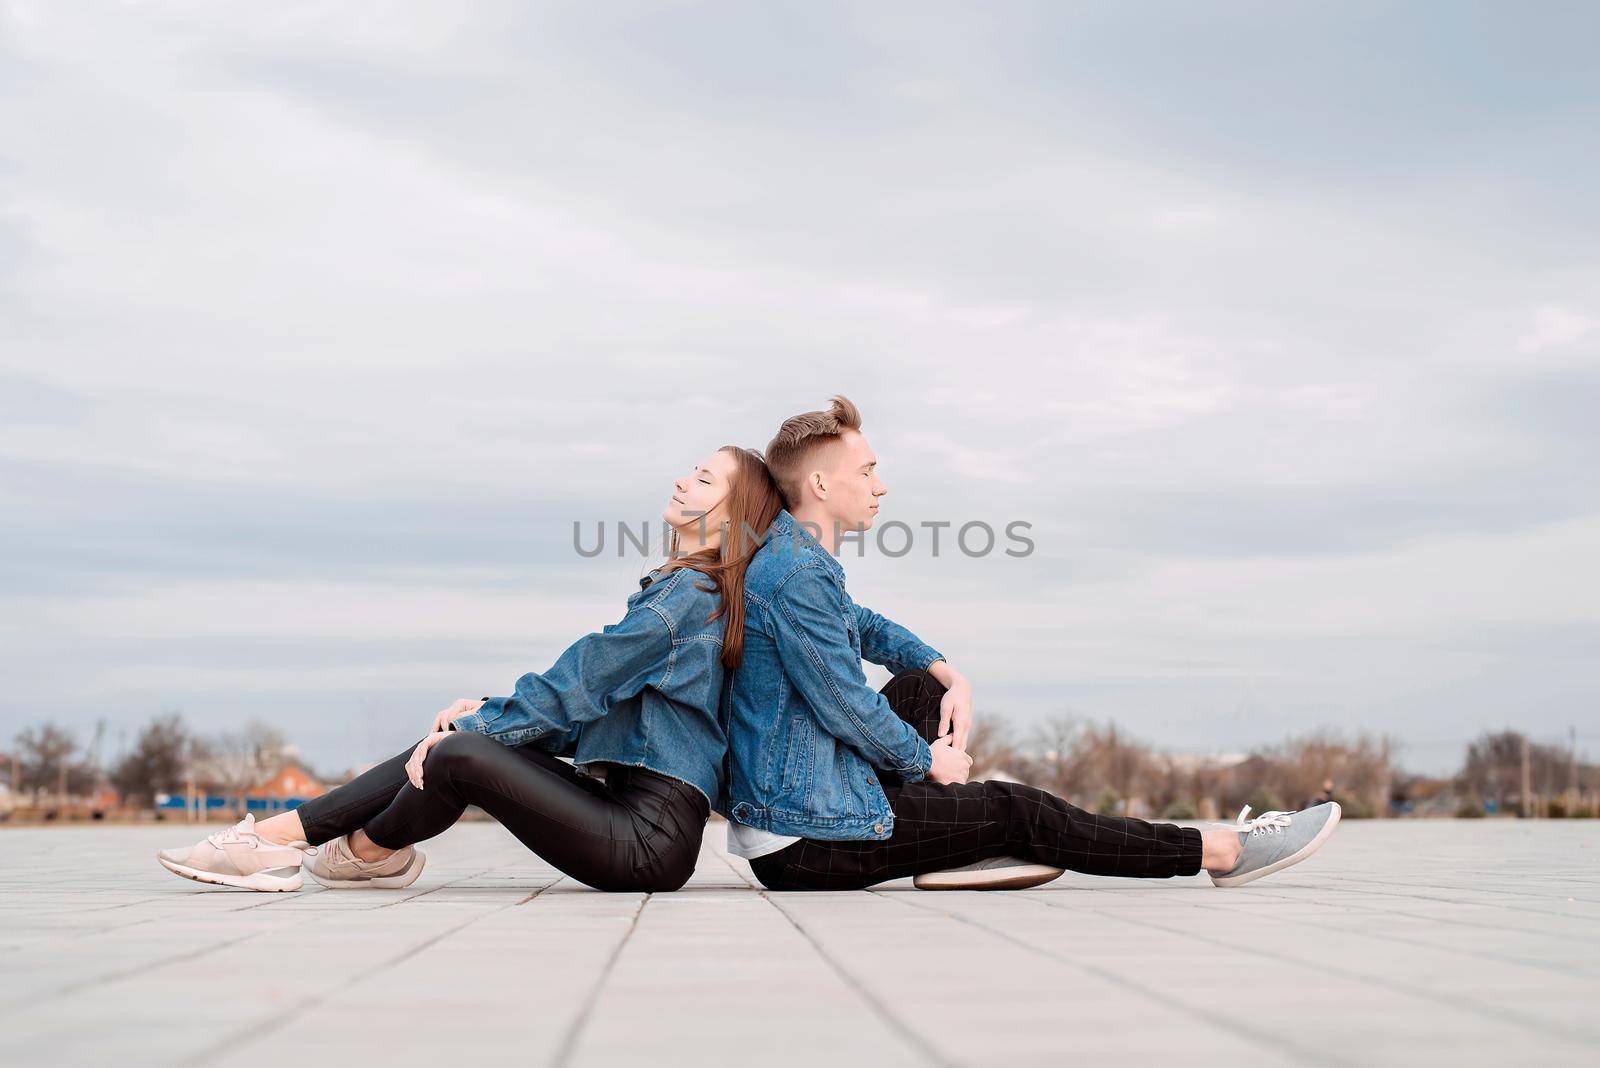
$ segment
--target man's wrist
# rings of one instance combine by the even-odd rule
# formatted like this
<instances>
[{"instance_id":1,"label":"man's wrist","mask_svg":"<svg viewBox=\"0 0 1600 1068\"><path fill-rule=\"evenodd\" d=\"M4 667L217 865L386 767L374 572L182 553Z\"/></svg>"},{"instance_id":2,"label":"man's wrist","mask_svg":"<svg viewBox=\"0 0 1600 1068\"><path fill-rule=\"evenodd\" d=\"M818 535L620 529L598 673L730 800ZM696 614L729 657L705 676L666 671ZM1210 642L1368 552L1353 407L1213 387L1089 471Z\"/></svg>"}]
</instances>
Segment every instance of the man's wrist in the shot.
<instances>
[{"instance_id":1,"label":"man's wrist","mask_svg":"<svg viewBox=\"0 0 1600 1068\"><path fill-rule=\"evenodd\" d=\"M965 681L965 676L951 666L948 660L942 658L929 665L927 672L934 680L947 689L953 688L958 681Z\"/></svg>"}]
</instances>

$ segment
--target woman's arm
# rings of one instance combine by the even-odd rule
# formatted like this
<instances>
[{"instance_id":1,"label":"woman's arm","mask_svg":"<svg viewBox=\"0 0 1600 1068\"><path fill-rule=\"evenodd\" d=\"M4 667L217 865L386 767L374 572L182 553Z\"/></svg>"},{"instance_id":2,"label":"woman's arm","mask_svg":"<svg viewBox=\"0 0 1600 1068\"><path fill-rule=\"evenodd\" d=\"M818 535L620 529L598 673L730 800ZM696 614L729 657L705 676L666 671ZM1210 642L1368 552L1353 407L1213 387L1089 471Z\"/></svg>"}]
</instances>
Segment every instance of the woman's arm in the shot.
<instances>
[{"instance_id":1,"label":"woman's arm","mask_svg":"<svg viewBox=\"0 0 1600 1068\"><path fill-rule=\"evenodd\" d=\"M511 696L486 698L479 708L453 720L454 728L490 735L510 745L534 742L545 748L565 749L575 737L580 724L603 717L611 700L632 696L665 673L673 649L671 633L663 616L648 601L632 608L618 623L605 627L601 632L587 634L571 645L545 673L527 673L517 680Z\"/></svg>"}]
</instances>

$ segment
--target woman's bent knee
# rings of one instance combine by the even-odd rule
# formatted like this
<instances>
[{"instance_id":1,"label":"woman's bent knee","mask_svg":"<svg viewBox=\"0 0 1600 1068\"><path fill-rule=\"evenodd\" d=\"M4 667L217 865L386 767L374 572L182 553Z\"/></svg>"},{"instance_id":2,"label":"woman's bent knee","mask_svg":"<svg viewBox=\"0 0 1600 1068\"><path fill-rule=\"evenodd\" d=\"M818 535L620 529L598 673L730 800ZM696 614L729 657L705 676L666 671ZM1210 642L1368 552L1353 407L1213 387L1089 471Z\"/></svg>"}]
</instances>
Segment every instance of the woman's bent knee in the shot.
<instances>
[{"instance_id":1,"label":"woman's bent knee","mask_svg":"<svg viewBox=\"0 0 1600 1068\"><path fill-rule=\"evenodd\" d=\"M451 732L430 747L424 758L424 770L440 769L445 766L481 759L488 750L487 746L500 746L497 742L477 732Z\"/></svg>"}]
</instances>

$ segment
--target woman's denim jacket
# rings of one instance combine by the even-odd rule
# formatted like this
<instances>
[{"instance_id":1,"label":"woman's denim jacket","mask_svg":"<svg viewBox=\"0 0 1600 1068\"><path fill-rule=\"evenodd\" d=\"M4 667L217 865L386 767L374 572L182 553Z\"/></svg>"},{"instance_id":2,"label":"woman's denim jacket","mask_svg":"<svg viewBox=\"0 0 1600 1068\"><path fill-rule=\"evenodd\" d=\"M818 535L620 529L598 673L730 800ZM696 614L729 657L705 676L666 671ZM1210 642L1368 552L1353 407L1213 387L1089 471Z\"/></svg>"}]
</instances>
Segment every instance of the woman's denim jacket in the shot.
<instances>
[{"instance_id":1,"label":"woman's denim jacket","mask_svg":"<svg viewBox=\"0 0 1600 1068\"><path fill-rule=\"evenodd\" d=\"M745 576L746 621L741 665L731 674L721 713L729 742L728 794L718 799L716 809L732 820L773 833L823 839L884 839L892 833L893 815L874 769L893 769L908 783L924 778L932 762L929 746L867 682L860 661L864 658L897 672L925 668L943 656L903 627L853 602L845 590L843 566L784 509L770 528L765 545L754 555Z\"/></svg>"},{"instance_id":2,"label":"woman's denim jacket","mask_svg":"<svg viewBox=\"0 0 1600 1068\"><path fill-rule=\"evenodd\" d=\"M509 746L532 744L580 763L609 762L642 767L696 786L711 803L723 789L726 739L716 711L725 676L721 663L724 620L706 621L720 606L718 594L704 590L714 582L699 571L681 567L662 576L654 570L628 599L624 618L573 643L547 672L523 674L510 697L489 697L478 710L455 720L454 727L488 735Z\"/></svg>"}]
</instances>

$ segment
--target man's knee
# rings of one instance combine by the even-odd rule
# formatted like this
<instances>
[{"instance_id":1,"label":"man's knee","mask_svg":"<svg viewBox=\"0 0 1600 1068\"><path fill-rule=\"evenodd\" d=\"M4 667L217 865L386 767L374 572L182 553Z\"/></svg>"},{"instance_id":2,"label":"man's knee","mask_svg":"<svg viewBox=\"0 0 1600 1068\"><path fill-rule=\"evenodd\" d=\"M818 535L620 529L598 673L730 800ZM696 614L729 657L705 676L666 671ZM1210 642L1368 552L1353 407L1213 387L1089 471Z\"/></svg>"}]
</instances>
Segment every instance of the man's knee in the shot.
<instances>
[{"instance_id":1,"label":"man's knee","mask_svg":"<svg viewBox=\"0 0 1600 1068\"><path fill-rule=\"evenodd\" d=\"M947 689L935 679L927 669L910 669L895 674L883 690L886 695L892 692L910 697L942 697Z\"/></svg>"},{"instance_id":2,"label":"man's knee","mask_svg":"<svg viewBox=\"0 0 1600 1068\"><path fill-rule=\"evenodd\" d=\"M924 740L931 743L937 736L940 717L940 707L946 688L924 669L913 669L896 674L880 692L888 699L891 708L900 719L912 726ZM898 781L898 777L891 774L889 781Z\"/></svg>"}]
</instances>

